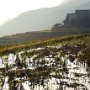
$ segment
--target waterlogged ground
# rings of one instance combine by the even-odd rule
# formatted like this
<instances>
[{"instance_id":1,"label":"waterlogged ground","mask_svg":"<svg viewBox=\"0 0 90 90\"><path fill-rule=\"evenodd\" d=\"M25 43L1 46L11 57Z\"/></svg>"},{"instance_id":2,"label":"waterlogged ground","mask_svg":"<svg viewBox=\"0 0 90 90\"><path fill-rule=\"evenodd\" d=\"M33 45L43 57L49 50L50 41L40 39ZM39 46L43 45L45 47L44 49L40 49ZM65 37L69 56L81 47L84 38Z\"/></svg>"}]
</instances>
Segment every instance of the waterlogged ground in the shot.
<instances>
[{"instance_id":1,"label":"waterlogged ground","mask_svg":"<svg viewBox=\"0 0 90 90\"><path fill-rule=\"evenodd\" d=\"M89 69L90 69L86 62L84 62L80 61L79 56L82 55L81 49L84 48L84 45L76 45L72 46L66 45L62 47L60 46L50 46L41 48L37 48L25 51L22 51L18 53L11 53L8 55L0 57L0 90L90 90L90 73Z\"/></svg>"}]
</instances>

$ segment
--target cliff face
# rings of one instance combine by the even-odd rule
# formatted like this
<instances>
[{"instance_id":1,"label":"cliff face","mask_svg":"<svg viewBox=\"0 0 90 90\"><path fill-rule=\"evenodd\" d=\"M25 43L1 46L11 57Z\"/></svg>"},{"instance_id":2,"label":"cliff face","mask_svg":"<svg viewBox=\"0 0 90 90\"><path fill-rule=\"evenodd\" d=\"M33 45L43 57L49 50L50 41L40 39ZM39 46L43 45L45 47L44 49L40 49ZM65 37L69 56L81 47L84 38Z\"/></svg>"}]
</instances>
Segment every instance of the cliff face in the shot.
<instances>
[{"instance_id":1,"label":"cliff face","mask_svg":"<svg viewBox=\"0 0 90 90\"><path fill-rule=\"evenodd\" d=\"M61 24L59 23L54 25L51 30L54 32L57 32L63 35L78 34L90 34L90 10L76 10L75 13L71 13L67 14L67 16L63 23Z\"/></svg>"},{"instance_id":2,"label":"cliff face","mask_svg":"<svg viewBox=\"0 0 90 90\"><path fill-rule=\"evenodd\" d=\"M64 25L67 26L85 26L90 27L90 10L76 10L75 13L69 14L67 14L67 16L64 22Z\"/></svg>"}]
</instances>

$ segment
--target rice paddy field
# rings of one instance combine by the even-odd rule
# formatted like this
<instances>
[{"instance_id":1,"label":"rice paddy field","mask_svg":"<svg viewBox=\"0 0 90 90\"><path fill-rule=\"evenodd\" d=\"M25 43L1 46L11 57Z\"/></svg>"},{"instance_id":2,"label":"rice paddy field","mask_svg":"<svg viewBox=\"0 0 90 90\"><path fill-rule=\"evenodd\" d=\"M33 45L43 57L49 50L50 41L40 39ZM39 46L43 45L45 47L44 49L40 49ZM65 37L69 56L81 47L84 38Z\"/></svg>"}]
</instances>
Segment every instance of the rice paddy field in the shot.
<instances>
[{"instance_id":1,"label":"rice paddy field","mask_svg":"<svg viewBox=\"0 0 90 90\"><path fill-rule=\"evenodd\" d=\"M1 45L0 48L0 90L90 90L90 35L69 35L71 36L67 36L51 38L44 40L39 40L32 42L21 43L17 44L7 45Z\"/></svg>"}]
</instances>

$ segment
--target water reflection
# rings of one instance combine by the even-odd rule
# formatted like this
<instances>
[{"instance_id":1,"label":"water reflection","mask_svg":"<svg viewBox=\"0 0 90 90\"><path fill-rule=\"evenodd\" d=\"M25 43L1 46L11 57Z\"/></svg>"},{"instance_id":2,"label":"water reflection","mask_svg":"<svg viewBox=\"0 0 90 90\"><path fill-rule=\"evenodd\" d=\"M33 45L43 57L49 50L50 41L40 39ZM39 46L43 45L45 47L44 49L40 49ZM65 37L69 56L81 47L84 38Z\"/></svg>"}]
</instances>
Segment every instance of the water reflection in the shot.
<instances>
[{"instance_id":1,"label":"water reflection","mask_svg":"<svg viewBox=\"0 0 90 90\"><path fill-rule=\"evenodd\" d=\"M74 57L76 56L73 54L64 54L66 55L61 54L61 46L60 48L55 47L53 48L45 48L33 49L26 52L23 51L17 54L11 54L4 56L3 55L0 59L0 89L3 90L90 90L90 73L86 70L89 68L86 63L82 63L77 60L79 59Z\"/></svg>"}]
</instances>

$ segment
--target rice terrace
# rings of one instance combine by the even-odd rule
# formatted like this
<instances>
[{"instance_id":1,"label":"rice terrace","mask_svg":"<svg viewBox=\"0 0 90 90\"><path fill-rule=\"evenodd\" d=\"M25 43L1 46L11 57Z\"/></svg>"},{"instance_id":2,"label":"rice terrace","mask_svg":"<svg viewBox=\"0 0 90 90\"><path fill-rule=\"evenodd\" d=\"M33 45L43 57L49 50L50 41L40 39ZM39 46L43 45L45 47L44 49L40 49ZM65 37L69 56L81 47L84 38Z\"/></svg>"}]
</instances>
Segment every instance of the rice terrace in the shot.
<instances>
[{"instance_id":1,"label":"rice terrace","mask_svg":"<svg viewBox=\"0 0 90 90\"><path fill-rule=\"evenodd\" d=\"M90 58L89 60L90 54L90 36L88 35L73 35L69 36L54 38L46 40L40 42L40 41L32 43L32 44L28 42L28 44L19 44L16 48L16 45L10 46L8 44L8 49L3 49L3 47L1 47L0 54L0 81L0 89L3 90L89 90L90 88L89 86L90 82Z\"/></svg>"},{"instance_id":2,"label":"rice terrace","mask_svg":"<svg viewBox=\"0 0 90 90\"><path fill-rule=\"evenodd\" d=\"M0 90L90 90L90 0L0 0Z\"/></svg>"}]
</instances>

